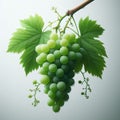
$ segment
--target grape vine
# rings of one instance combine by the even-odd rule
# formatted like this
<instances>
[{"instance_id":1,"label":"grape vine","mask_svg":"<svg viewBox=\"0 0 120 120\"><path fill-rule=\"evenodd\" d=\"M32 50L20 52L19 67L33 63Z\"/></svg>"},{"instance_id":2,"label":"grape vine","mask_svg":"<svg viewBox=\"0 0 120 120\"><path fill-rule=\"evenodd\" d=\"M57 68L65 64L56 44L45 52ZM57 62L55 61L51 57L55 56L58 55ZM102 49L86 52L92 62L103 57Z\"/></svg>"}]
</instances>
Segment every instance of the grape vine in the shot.
<instances>
[{"instance_id":1,"label":"grape vine","mask_svg":"<svg viewBox=\"0 0 120 120\"><path fill-rule=\"evenodd\" d=\"M80 19L77 25L74 15L77 11L81 9L90 3L95 0L85 0L82 4L66 12L65 15L61 15L54 6L52 9L57 16L57 19L53 21L48 23L48 26L44 27L44 22L41 16L37 15L31 16L27 19L21 20L22 28L18 29L13 35L10 41L8 48L8 52L14 52L19 53L23 52L20 58L20 62L23 66L25 70L26 74L30 73L31 71L39 69L39 72L41 76L40 82L39 80L34 80L33 83L34 88L30 90L30 94L28 97L33 99L32 105L36 106L40 102L36 95L40 92L40 86L43 85L44 87L44 93L48 95L48 100L47 104L52 107L53 112L59 112L61 108L69 98L69 94L72 88L75 83L74 77L76 73L81 73L82 79L77 82L83 86L83 90L80 95L84 95L88 99L89 97L88 92L92 92L89 82L89 78L85 74L86 72L94 76L102 78L102 73L104 69L105 65L105 58L107 55L104 47L102 42L97 39L102 34L104 30L96 21L92 20L88 17Z\"/></svg>"}]
</instances>

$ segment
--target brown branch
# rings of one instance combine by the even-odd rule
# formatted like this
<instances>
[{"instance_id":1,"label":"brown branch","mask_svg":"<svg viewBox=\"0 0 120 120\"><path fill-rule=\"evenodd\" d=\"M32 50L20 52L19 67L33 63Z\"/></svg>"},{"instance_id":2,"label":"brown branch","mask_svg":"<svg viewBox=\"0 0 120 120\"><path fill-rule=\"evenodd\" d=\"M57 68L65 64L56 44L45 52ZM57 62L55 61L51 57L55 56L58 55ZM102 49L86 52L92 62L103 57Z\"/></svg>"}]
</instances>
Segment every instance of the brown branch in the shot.
<instances>
[{"instance_id":1,"label":"brown branch","mask_svg":"<svg viewBox=\"0 0 120 120\"><path fill-rule=\"evenodd\" d=\"M76 12L84 7L90 3L94 1L95 0L83 0L85 1L76 7L70 10L68 10L66 14L67 16L72 15Z\"/></svg>"}]
</instances>

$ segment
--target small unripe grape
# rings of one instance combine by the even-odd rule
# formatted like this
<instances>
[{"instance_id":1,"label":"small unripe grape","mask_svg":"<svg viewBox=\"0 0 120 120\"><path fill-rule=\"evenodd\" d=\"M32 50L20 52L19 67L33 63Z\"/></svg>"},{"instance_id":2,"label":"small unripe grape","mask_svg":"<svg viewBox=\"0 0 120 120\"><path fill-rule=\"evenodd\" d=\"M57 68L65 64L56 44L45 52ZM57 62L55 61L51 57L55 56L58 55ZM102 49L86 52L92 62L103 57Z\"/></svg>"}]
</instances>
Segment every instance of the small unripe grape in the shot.
<instances>
[{"instance_id":1,"label":"small unripe grape","mask_svg":"<svg viewBox=\"0 0 120 120\"><path fill-rule=\"evenodd\" d=\"M69 97L69 95L67 94L65 94L64 99L66 101L68 101Z\"/></svg>"},{"instance_id":2,"label":"small unripe grape","mask_svg":"<svg viewBox=\"0 0 120 120\"><path fill-rule=\"evenodd\" d=\"M57 104L56 103L53 107L53 111L55 112L59 112L60 110L60 106Z\"/></svg>"},{"instance_id":3,"label":"small unripe grape","mask_svg":"<svg viewBox=\"0 0 120 120\"><path fill-rule=\"evenodd\" d=\"M65 65L63 64L61 67L64 71L66 74L69 70L69 66L67 64Z\"/></svg>"},{"instance_id":4,"label":"small unripe grape","mask_svg":"<svg viewBox=\"0 0 120 120\"><path fill-rule=\"evenodd\" d=\"M48 54L47 57L48 62L54 62L55 60L55 58L53 54Z\"/></svg>"},{"instance_id":5,"label":"small unripe grape","mask_svg":"<svg viewBox=\"0 0 120 120\"><path fill-rule=\"evenodd\" d=\"M42 63L46 60L47 54L45 53L41 53L38 57L37 55L36 62L39 64L44 64Z\"/></svg>"},{"instance_id":6,"label":"small unripe grape","mask_svg":"<svg viewBox=\"0 0 120 120\"><path fill-rule=\"evenodd\" d=\"M55 73L48 71L48 75L51 79L52 78L55 76Z\"/></svg>"},{"instance_id":7,"label":"small unripe grape","mask_svg":"<svg viewBox=\"0 0 120 120\"><path fill-rule=\"evenodd\" d=\"M45 69L47 72L50 64L49 62L48 62L44 62L42 66L44 70Z\"/></svg>"},{"instance_id":8,"label":"small unripe grape","mask_svg":"<svg viewBox=\"0 0 120 120\"><path fill-rule=\"evenodd\" d=\"M50 98L54 99L55 97L55 93L53 91L49 90L48 95Z\"/></svg>"},{"instance_id":9,"label":"small unripe grape","mask_svg":"<svg viewBox=\"0 0 120 120\"><path fill-rule=\"evenodd\" d=\"M51 33L50 38L52 40L58 40L58 36L57 33Z\"/></svg>"},{"instance_id":10,"label":"small unripe grape","mask_svg":"<svg viewBox=\"0 0 120 120\"><path fill-rule=\"evenodd\" d=\"M78 43L74 43L72 46L72 50L76 52L80 51L80 45Z\"/></svg>"},{"instance_id":11,"label":"small unripe grape","mask_svg":"<svg viewBox=\"0 0 120 120\"><path fill-rule=\"evenodd\" d=\"M64 100L62 99L58 101L57 100L57 104L60 106L63 106L64 104Z\"/></svg>"},{"instance_id":12,"label":"small unripe grape","mask_svg":"<svg viewBox=\"0 0 120 120\"><path fill-rule=\"evenodd\" d=\"M44 93L48 94L49 89L49 85L45 85L44 88Z\"/></svg>"},{"instance_id":13,"label":"small unripe grape","mask_svg":"<svg viewBox=\"0 0 120 120\"><path fill-rule=\"evenodd\" d=\"M66 89L66 91L68 94L71 90L71 87L68 85Z\"/></svg>"},{"instance_id":14,"label":"small unripe grape","mask_svg":"<svg viewBox=\"0 0 120 120\"><path fill-rule=\"evenodd\" d=\"M54 53L55 58L60 58L61 54L59 50L55 50Z\"/></svg>"},{"instance_id":15,"label":"small unripe grape","mask_svg":"<svg viewBox=\"0 0 120 120\"><path fill-rule=\"evenodd\" d=\"M47 85L50 81L49 77L47 75L43 75L41 79L41 83Z\"/></svg>"},{"instance_id":16,"label":"small unripe grape","mask_svg":"<svg viewBox=\"0 0 120 120\"><path fill-rule=\"evenodd\" d=\"M64 98L63 97L63 92L58 90L56 93L56 97L60 99Z\"/></svg>"},{"instance_id":17,"label":"small unripe grape","mask_svg":"<svg viewBox=\"0 0 120 120\"><path fill-rule=\"evenodd\" d=\"M67 64L68 62L68 57L66 56L61 56L60 58L60 62L63 64Z\"/></svg>"},{"instance_id":18,"label":"small unripe grape","mask_svg":"<svg viewBox=\"0 0 120 120\"><path fill-rule=\"evenodd\" d=\"M55 102L53 99L49 99L47 103L49 107L50 106L53 106Z\"/></svg>"},{"instance_id":19,"label":"small unripe grape","mask_svg":"<svg viewBox=\"0 0 120 120\"><path fill-rule=\"evenodd\" d=\"M69 78L73 78L75 74L72 70L71 70L68 75Z\"/></svg>"},{"instance_id":20,"label":"small unripe grape","mask_svg":"<svg viewBox=\"0 0 120 120\"><path fill-rule=\"evenodd\" d=\"M42 66L39 71L40 74L44 75L48 73L48 70L44 69Z\"/></svg>"},{"instance_id":21,"label":"small unripe grape","mask_svg":"<svg viewBox=\"0 0 120 120\"><path fill-rule=\"evenodd\" d=\"M83 56L82 55L80 52L76 52L76 58L80 60L81 60Z\"/></svg>"},{"instance_id":22,"label":"small unripe grape","mask_svg":"<svg viewBox=\"0 0 120 120\"><path fill-rule=\"evenodd\" d=\"M54 64L50 64L49 67L49 71L52 72L56 72L57 68L58 67Z\"/></svg>"},{"instance_id":23,"label":"small unripe grape","mask_svg":"<svg viewBox=\"0 0 120 120\"><path fill-rule=\"evenodd\" d=\"M75 83L74 79L69 79L68 83L70 86L74 84Z\"/></svg>"},{"instance_id":24,"label":"small unripe grape","mask_svg":"<svg viewBox=\"0 0 120 120\"><path fill-rule=\"evenodd\" d=\"M62 37L66 39L71 43L74 43L76 41L75 34L66 34Z\"/></svg>"},{"instance_id":25,"label":"small unripe grape","mask_svg":"<svg viewBox=\"0 0 120 120\"><path fill-rule=\"evenodd\" d=\"M49 46L47 44L43 44L41 47L41 52L45 52L45 53L49 52Z\"/></svg>"},{"instance_id":26,"label":"small unripe grape","mask_svg":"<svg viewBox=\"0 0 120 120\"><path fill-rule=\"evenodd\" d=\"M70 34L64 34L63 37L63 39L65 39L69 40L70 38Z\"/></svg>"},{"instance_id":27,"label":"small unripe grape","mask_svg":"<svg viewBox=\"0 0 120 120\"><path fill-rule=\"evenodd\" d=\"M76 55L75 52L71 51L68 53L69 60L70 59L71 60L75 60L76 59Z\"/></svg>"},{"instance_id":28,"label":"small unripe grape","mask_svg":"<svg viewBox=\"0 0 120 120\"><path fill-rule=\"evenodd\" d=\"M63 77L64 76L64 72L63 69L59 68L58 70L57 68L56 75L58 77Z\"/></svg>"},{"instance_id":29,"label":"small unripe grape","mask_svg":"<svg viewBox=\"0 0 120 120\"><path fill-rule=\"evenodd\" d=\"M68 40L72 43L76 42L76 38L75 34L70 34L70 40Z\"/></svg>"},{"instance_id":30,"label":"small unripe grape","mask_svg":"<svg viewBox=\"0 0 120 120\"><path fill-rule=\"evenodd\" d=\"M56 64L58 68L62 66L61 65L60 59L56 59L55 61L55 65Z\"/></svg>"},{"instance_id":31,"label":"small unripe grape","mask_svg":"<svg viewBox=\"0 0 120 120\"><path fill-rule=\"evenodd\" d=\"M66 47L61 47L60 50L61 55L67 55L68 53L68 48Z\"/></svg>"},{"instance_id":32,"label":"small unripe grape","mask_svg":"<svg viewBox=\"0 0 120 120\"><path fill-rule=\"evenodd\" d=\"M48 40L47 44L49 48L55 48L56 44L56 41L52 40Z\"/></svg>"},{"instance_id":33,"label":"small unripe grape","mask_svg":"<svg viewBox=\"0 0 120 120\"><path fill-rule=\"evenodd\" d=\"M39 54L43 51L41 49L42 45L43 44L40 44L35 47L35 51Z\"/></svg>"},{"instance_id":34,"label":"small unripe grape","mask_svg":"<svg viewBox=\"0 0 120 120\"><path fill-rule=\"evenodd\" d=\"M57 84L56 83L52 83L50 86L50 90L54 92L58 91L57 90Z\"/></svg>"},{"instance_id":35,"label":"small unripe grape","mask_svg":"<svg viewBox=\"0 0 120 120\"><path fill-rule=\"evenodd\" d=\"M56 76L53 77L53 82L56 83L60 82L59 81L59 78Z\"/></svg>"},{"instance_id":36,"label":"small unripe grape","mask_svg":"<svg viewBox=\"0 0 120 120\"><path fill-rule=\"evenodd\" d=\"M66 87L66 86L65 82L61 82L63 81L57 83L57 87L60 91L64 91Z\"/></svg>"},{"instance_id":37,"label":"small unripe grape","mask_svg":"<svg viewBox=\"0 0 120 120\"><path fill-rule=\"evenodd\" d=\"M60 44L60 40L57 40L56 43L56 49L60 49L61 45Z\"/></svg>"},{"instance_id":38,"label":"small unripe grape","mask_svg":"<svg viewBox=\"0 0 120 120\"><path fill-rule=\"evenodd\" d=\"M63 46L68 46L68 44L69 44L67 39L63 39L60 41L60 45Z\"/></svg>"}]
</instances>

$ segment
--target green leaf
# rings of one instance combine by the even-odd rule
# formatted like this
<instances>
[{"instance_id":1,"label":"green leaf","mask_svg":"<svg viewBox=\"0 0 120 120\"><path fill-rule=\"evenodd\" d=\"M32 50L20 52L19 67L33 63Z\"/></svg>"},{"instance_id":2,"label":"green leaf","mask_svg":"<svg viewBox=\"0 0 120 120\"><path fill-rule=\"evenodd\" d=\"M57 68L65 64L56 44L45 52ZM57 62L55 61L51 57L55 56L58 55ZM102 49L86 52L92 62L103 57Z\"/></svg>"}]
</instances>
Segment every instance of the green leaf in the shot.
<instances>
[{"instance_id":1,"label":"green leaf","mask_svg":"<svg viewBox=\"0 0 120 120\"><path fill-rule=\"evenodd\" d=\"M49 38L50 33L52 32L48 31L43 32L42 30L44 25L43 19L40 16L36 15L35 16L31 16L27 19L21 20L22 26L22 28L18 29L17 30L13 35L11 39L10 40L10 41L7 52L22 53L22 56L20 57L21 61L20 62L23 66L25 70L26 74L27 74L33 70L38 68L38 64L36 62L37 53L35 51L35 47L39 44L46 43Z\"/></svg>"},{"instance_id":2,"label":"green leaf","mask_svg":"<svg viewBox=\"0 0 120 120\"><path fill-rule=\"evenodd\" d=\"M79 22L79 27L82 38L84 36L85 37L89 37L91 38L96 37L100 37L98 36L102 34L104 30L101 26L96 23L96 21L90 20L89 17L84 18L86 19L81 19Z\"/></svg>"},{"instance_id":3,"label":"green leaf","mask_svg":"<svg viewBox=\"0 0 120 120\"><path fill-rule=\"evenodd\" d=\"M86 71L92 74L93 75L97 76L101 78L102 76L102 71L104 70L105 64L104 56L106 56L106 53L104 48L100 41L94 39L90 39L84 38L80 37L82 38L79 38L80 44L83 49L84 47L84 49L86 52L81 53L83 54L83 58L82 62L84 65L85 71ZM92 44L93 42L94 46Z\"/></svg>"},{"instance_id":4,"label":"green leaf","mask_svg":"<svg viewBox=\"0 0 120 120\"><path fill-rule=\"evenodd\" d=\"M85 71L101 78L102 77L102 73L104 69L105 65L105 60L104 60L107 55L104 47L102 42L101 41L96 39L98 37L102 34L104 29L94 21L90 20L88 17L84 19L81 19L79 23L79 27L81 35L82 36L78 38L78 40L82 49L81 52L83 56L82 64L84 65Z\"/></svg>"}]
</instances>

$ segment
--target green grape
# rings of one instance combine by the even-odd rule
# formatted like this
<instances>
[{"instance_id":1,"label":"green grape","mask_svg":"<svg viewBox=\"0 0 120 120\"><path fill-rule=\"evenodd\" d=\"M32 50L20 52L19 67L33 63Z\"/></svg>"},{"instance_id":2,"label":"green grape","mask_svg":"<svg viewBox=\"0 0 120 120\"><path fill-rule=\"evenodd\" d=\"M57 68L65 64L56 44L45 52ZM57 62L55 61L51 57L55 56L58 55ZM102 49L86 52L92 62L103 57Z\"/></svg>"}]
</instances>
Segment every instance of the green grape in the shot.
<instances>
[{"instance_id":1,"label":"green grape","mask_svg":"<svg viewBox=\"0 0 120 120\"><path fill-rule=\"evenodd\" d=\"M61 67L64 71L66 74L69 70L69 66L67 64L65 65L63 64Z\"/></svg>"},{"instance_id":2,"label":"green grape","mask_svg":"<svg viewBox=\"0 0 120 120\"><path fill-rule=\"evenodd\" d=\"M57 103L59 106L63 106L64 105L64 101L65 100L61 99L57 101Z\"/></svg>"},{"instance_id":3,"label":"green grape","mask_svg":"<svg viewBox=\"0 0 120 120\"><path fill-rule=\"evenodd\" d=\"M54 64L50 64L49 67L49 71L52 72L56 72L57 68L58 67Z\"/></svg>"},{"instance_id":4,"label":"green grape","mask_svg":"<svg viewBox=\"0 0 120 120\"><path fill-rule=\"evenodd\" d=\"M49 107L50 106L53 106L55 102L53 99L49 99L47 103Z\"/></svg>"},{"instance_id":5,"label":"green grape","mask_svg":"<svg viewBox=\"0 0 120 120\"><path fill-rule=\"evenodd\" d=\"M43 44L41 47L41 52L45 52L45 53L49 52L49 46L47 44Z\"/></svg>"},{"instance_id":6,"label":"green grape","mask_svg":"<svg viewBox=\"0 0 120 120\"><path fill-rule=\"evenodd\" d=\"M48 62L44 62L42 66L45 71L49 71L48 70L50 63Z\"/></svg>"},{"instance_id":7,"label":"green grape","mask_svg":"<svg viewBox=\"0 0 120 120\"><path fill-rule=\"evenodd\" d=\"M60 58L61 54L59 50L55 50L54 53L55 58Z\"/></svg>"},{"instance_id":8,"label":"green grape","mask_svg":"<svg viewBox=\"0 0 120 120\"><path fill-rule=\"evenodd\" d=\"M55 73L48 71L48 76L52 79L55 75Z\"/></svg>"},{"instance_id":9,"label":"green grape","mask_svg":"<svg viewBox=\"0 0 120 120\"><path fill-rule=\"evenodd\" d=\"M69 60L70 59L71 60L75 60L76 59L76 55L75 52L71 51L68 53Z\"/></svg>"},{"instance_id":10,"label":"green grape","mask_svg":"<svg viewBox=\"0 0 120 120\"><path fill-rule=\"evenodd\" d=\"M66 90L67 94L68 93L72 90L71 89L70 85L67 85Z\"/></svg>"},{"instance_id":11,"label":"green grape","mask_svg":"<svg viewBox=\"0 0 120 120\"><path fill-rule=\"evenodd\" d=\"M64 33L63 38L69 40L71 36L69 35L71 34L65 34Z\"/></svg>"},{"instance_id":12,"label":"green grape","mask_svg":"<svg viewBox=\"0 0 120 120\"><path fill-rule=\"evenodd\" d=\"M69 95L67 94L64 95L64 100L67 101L68 101L69 97Z\"/></svg>"},{"instance_id":13,"label":"green grape","mask_svg":"<svg viewBox=\"0 0 120 120\"><path fill-rule=\"evenodd\" d=\"M76 38L75 34L70 34L69 42L71 43L75 43L76 42Z\"/></svg>"},{"instance_id":14,"label":"green grape","mask_svg":"<svg viewBox=\"0 0 120 120\"><path fill-rule=\"evenodd\" d=\"M63 64L67 64L68 62L68 57L66 56L61 56L60 58L60 62Z\"/></svg>"},{"instance_id":15,"label":"green grape","mask_svg":"<svg viewBox=\"0 0 120 120\"><path fill-rule=\"evenodd\" d=\"M59 81L59 78L56 76L53 77L53 82L56 83L60 82Z\"/></svg>"},{"instance_id":16,"label":"green grape","mask_svg":"<svg viewBox=\"0 0 120 120\"><path fill-rule=\"evenodd\" d=\"M56 64L58 68L62 66L61 65L60 59L56 59L55 61L55 65Z\"/></svg>"},{"instance_id":17,"label":"green grape","mask_svg":"<svg viewBox=\"0 0 120 120\"><path fill-rule=\"evenodd\" d=\"M82 55L80 52L76 52L76 58L80 60L81 60L83 56Z\"/></svg>"},{"instance_id":18,"label":"green grape","mask_svg":"<svg viewBox=\"0 0 120 120\"><path fill-rule=\"evenodd\" d=\"M48 70L47 70L42 67L41 67L39 71L39 73L44 75L48 73Z\"/></svg>"},{"instance_id":19,"label":"green grape","mask_svg":"<svg viewBox=\"0 0 120 120\"><path fill-rule=\"evenodd\" d=\"M39 54L43 52L47 53L48 51L49 53L49 48L47 44L41 44L37 46L36 45L35 51Z\"/></svg>"},{"instance_id":20,"label":"green grape","mask_svg":"<svg viewBox=\"0 0 120 120\"><path fill-rule=\"evenodd\" d=\"M68 48L63 46L63 47L60 48L60 51L61 55L67 55L68 53Z\"/></svg>"},{"instance_id":21,"label":"green grape","mask_svg":"<svg viewBox=\"0 0 120 120\"><path fill-rule=\"evenodd\" d=\"M55 56L52 54L48 54L47 57L47 61L50 62L54 62L55 60Z\"/></svg>"},{"instance_id":22,"label":"green grape","mask_svg":"<svg viewBox=\"0 0 120 120\"><path fill-rule=\"evenodd\" d=\"M70 42L68 43L72 43L76 42L75 34L66 34L62 37L68 40Z\"/></svg>"},{"instance_id":23,"label":"green grape","mask_svg":"<svg viewBox=\"0 0 120 120\"><path fill-rule=\"evenodd\" d=\"M59 99L62 99L63 97L63 92L62 92L58 90L56 93L56 97Z\"/></svg>"},{"instance_id":24,"label":"green grape","mask_svg":"<svg viewBox=\"0 0 120 120\"><path fill-rule=\"evenodd\" d=\"M73 78L75 74L74 71L71 70L68 75L69 78Z\"/></svg>"},{"instance_id":25,"label":"green grape","mask_svg":"<svg viewBox=\"0 0 120 120\"><path fill-rule=\"evenodd\" d=\"M57 33L51 33L50 38L52 40L58 40L58 36Z\"/></svg>"},{"instance_id":26,"label":"green grape","mask_svg":"<svg viewBox=\"0 0 120 120\"><path fill-rule=\"evenodd\" d=\"M55 93L53 91L49 90L48 92L48 96L52 99L56 98L55 97Z\"/></svg>"},{"instance_id":27,"label":"green grape","mask_svg":"<svg viewBox=\"0 0 120 120\"><path fill-rule=\"evenodd\" d=\"M68 83L71 87L72 84L73 86L75 82L74 79L69 79Z\"/></svg>"},{"instance_id":28,"label":"green grape","mask_svg":"<svg viewBox=\"0 0 120 120\"><path fill-rule=\"evenodd\" d=\"M58 91L57 90L57 84L56 83L52 83L50 86L50 90L54 92Z\"/></svg>"},{"instance_id":29,"label":"green grape","mask_svg":"<svg viewBox=\"0 0 120 120\"><path fill-rule=\"evenodd\" d=\"M66 86L65 82L61 81L57 83L57 87L60 91L64 91L66 87Z\"/></svg>"},{"instance_id":30,"label":"green grape","mask_svg":"<svg viewBox=\"0 0 120 120\"><path fill-rule=\"evenodd\" d=\"M57 40L56 43L56 49L60 49L61 48L60 41L61 40Z\"/></svg>"},{"instance_id":31,"label":"green grape","mask_svg":"<svg viewBox=\"0 0 120 120\"><path fill-rule=\"evenodd\" d=\"M55 48L56 44L56 41L52 40L48 40L47 44L49 48Z\"/></svg>"},{"instance_id":32,"label":"green grape","mask_svg":"<svg viewBox=\"0 0 120 120\"><path fill-rule=\"evenodd\" d=\"M41 53L38 57L37 55L36 62L39 64L43 64L44 61L46 61L47 54L45 53Z\"/></svg>"},{"instance_id":33,"label":"green grape","mask_svg":"<svg viewBox=\"0 0 120 120\"><path fill-rule=\"evenodd\" d=\"M60 110L60 106L58 104L54 104L56 105L53 105L53 111L55 112L59 112Z\"/></svg>"},{"instance_id":34,"label":"green grape","mask_svg":"<svg viewBox=\"0 0 120 120\"><path fill-rule=\"evenodd\" d=\"M72 48L72 50L76 52L80 51L80 45L78 43L74 43L71 48Z\"/></svg>"},{"instance_id":35,"label":"green grape","mask_svg":"<svg viewBox=\"0 0 120 120\"><path fill-rule=\"evenodd\" d=\"M63 46L68 46L68 44L69 44L67 39L63 39L60 41L60 45Z\"/></svg>"},{"instance_id":36,"label":"green grape","mask_svg":"<svg viewBox=\"0 0 120 120\"><path fill-rule=\"evenodd\" d=\"M40 44L35 47L35 51L39 54L43 51L41 49L42 44Z\"/></svg>"},{"instance_id":37,"label":"green grape","mask_svg":"<svg viewBox=\"0 0 120 120\"><path fill-rule=\"evenodd\" d=\"M46 75L42 75L41 82L41 83L46 85L50 82L50 78Z\"/></svg>"},{"instance_id":38,"label":"green grape","mask_svg":"<svg viewBox=\"0 0 120 120\"><path fill-rule=\"evenodd\" d=\"M44 93L48 94L49 89L49 85L45 85L44 88Z\"/></svg>"},{"instance_id":39,"label":"green grape","mask_svg":"<svg viewBox=\"0 0 120 120\"><path fill-rule=\"evenodd\" d=\"M64 76L64 72L63 69L59 68L58 70L57 68L56 75L58 77L63 77Z\"/></svg>"}]
</instances>

